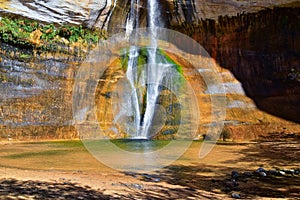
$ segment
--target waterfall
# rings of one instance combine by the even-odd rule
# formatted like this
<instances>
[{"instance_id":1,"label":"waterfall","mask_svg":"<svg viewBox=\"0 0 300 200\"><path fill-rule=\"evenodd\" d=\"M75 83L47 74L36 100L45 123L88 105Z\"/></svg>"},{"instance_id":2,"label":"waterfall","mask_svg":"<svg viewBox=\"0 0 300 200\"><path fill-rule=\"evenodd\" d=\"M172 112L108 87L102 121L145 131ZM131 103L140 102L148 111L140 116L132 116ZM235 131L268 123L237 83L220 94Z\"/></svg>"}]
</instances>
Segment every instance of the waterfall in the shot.
<instances>
[{"instance_id":1,"label":"waterfall","mask_svg":"<svg viewBox=\"0 0 300 200\"><path fill-rule=\"evenodd\" d=\"M148 22L151 34L151 45L148 50L148 54L147 77L147 93L146 110L144 116L144 120L142 132L142 136L146 137L148 136L151 125L155 112L156 102L160 92L159 87L163 80L167 67L163 63L161 59L157 59L157 34L156 27L162 27L163 25L160 13L159 3L155 0L148 0Z\"/></svg>"},{"instance_id":2,"label":"waterfall","mask_svg":"<svg viewBox=\"0 0 300 200\"><path fill-rule=\"evenodd\" d=\"M166 74L166 72L170 66L164 58L157 59L157 47L156 28L165 26L161 18L159 3L155 0L148 0L148 26L150 30L151 36L150 40L151 42L149 46L146 50L147 52L147 64L143 66L142 72L139 72L138 67L138 59L141 48L134 46L130 46L128 54L128 64L126 73L126 77L130 84L131 90L130 105L126 105L128 109L132 109L133 117L132 127L134 125L133 134L131 129L132 138L136 138L145 139L149 138L152 133L150 133L152 124L152 121L156 111L156 105L160 92L159 88ZM132 34L132 30L139 27L139 0L131 0L131 8L126 21L126 34L128 35ZM146 102L144 100L146 94Z\"/></svg>"}]
</instances>

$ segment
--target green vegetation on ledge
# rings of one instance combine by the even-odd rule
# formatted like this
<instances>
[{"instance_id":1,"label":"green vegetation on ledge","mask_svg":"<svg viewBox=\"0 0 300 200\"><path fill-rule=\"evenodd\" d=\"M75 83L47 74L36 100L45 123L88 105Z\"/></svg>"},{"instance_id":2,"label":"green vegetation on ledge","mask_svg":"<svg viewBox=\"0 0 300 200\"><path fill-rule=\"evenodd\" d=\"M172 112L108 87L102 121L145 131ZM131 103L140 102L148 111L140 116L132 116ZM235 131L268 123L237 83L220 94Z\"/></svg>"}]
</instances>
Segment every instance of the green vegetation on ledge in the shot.
<instances>
[{"instance_id":1,"label":"green vegetation on ledge","mask_svg":"<svg viewBox=\"0 0 300 200\"><path fill-rule=\"evenodd\" d=\"M28 19L12 17L3 17L0 21L0 41L11 44L17 46L28 48L33 48L46 50L50 50L56 45L62 45L72 47L86 48L97 43L99 40L107 38L107 33L103 30L93 30L84 28L81 26L76 26L66 25L56 26L53 24L42 24L36 21Z\"/></svg>"}]
</instances>

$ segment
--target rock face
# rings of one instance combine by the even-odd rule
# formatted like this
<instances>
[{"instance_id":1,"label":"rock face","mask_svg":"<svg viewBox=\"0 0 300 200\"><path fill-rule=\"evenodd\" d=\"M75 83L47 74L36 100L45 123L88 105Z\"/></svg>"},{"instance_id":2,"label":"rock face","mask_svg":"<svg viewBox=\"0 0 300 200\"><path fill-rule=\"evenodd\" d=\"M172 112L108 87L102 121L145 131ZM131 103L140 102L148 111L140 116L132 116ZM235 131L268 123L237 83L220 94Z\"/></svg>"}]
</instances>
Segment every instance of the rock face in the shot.
<instances>
[{"instance_id":1,"label":"rock face","mask_svg":"<svg viewBox=\"0 0 300 200\"><path fill-rule=\"evenodd\" d=\"M119 32L124 30L126 21L130 8L130 0L83 0L79 1L73 0L49 0L45 1L33 0L6 0L0 2L0 13L5 14L21 15L21 16L48 23L71 24L82 24L90 27L105 28L109 25L108 29L113 33ZM272 1L268 0L254 1L222 0L223 1L203 0L192 1L190 0L183 1L173 0L161 0L160 2L163 10L165 11L163 17L169 25L176 25L186 23L196 23L201 19L216 19L220 16L234 16L239 13L248 12L255 12L263 9L268 8L285 3L295 2L295 0L284 0ZM141 25L146 25L147 18L146 20L147 0L139 1L141 2L140 11Z\"/></svg>"},{"instance_id":2,"label":"rock face","mask_svg":"<svg viewBox=\"0 0 300 200\"><path fill-rule=\"evenodd\" d=\"M169 13L168 18L171 25L177 24L188 23L197 23L198 20L205 19L210 19L217 20L219 16L235 16L239 14L256 12L262 10L266 8L271 8L278 5L294 2L297 2L294 0L280 0L276 1L272 0L251 1L243 0L201 0L193 1L189 0L183 1L174 0L170 1L166 1L168 5L168 9Z\"/></svg>"},{"instance_id":3,"label":"rock face","mask_svg":"<svg viewBox=\"0 0 300 200\"><path fill-rule=\"evenodd\" d=\"M73 82L77 67L83 57L79 55L75 55L56 52L49 52L45 53L14 47L0 42L1 49L0 54L1 59L0 68L0 89L1 93L0 98L0 140L16 140L63 139L78 137L73 126L72 108L71 107Z\"/></svg>"},{"instance_id":4,"label":"rock face","mask_svg":"<svg viewBox=\"0 0 300 200\"><path fill-rule=\"evenodd\" d=\"M46 1L32 0L27 1L21 0L9 0L7 1L2 1L0 4L0 12L4 14L10 14L21 15L21 16L48 23L69 24L85 25L89 27L96 26L100 28L106 27L107 23L106 19L109 14L109 9L111 5L111 0L83 0L79 1L75 0L50 0Z\"/></svg>"},{"instance_id":5,"label":"rock face","mask_svg":"<svg viewBox=\"0 0 300 200\"><path fill-rule=\"evenodd\" d=\"M300 102L299 85L299 42L299 2L293 0L289 1L261 1L257 2L249 1L237 1L233 0L219 1L197 0L199 1L161 1L161 9L165 10L166 15L165 18L167 27L178 31L187 34L198 42L217 60L221 67L229 69L242 85L247 96L251 97L260 109L277 116L300 123L300 119L299 115L300 111L299 102ZM117 1L116 8L112 14L108 29L111 34L125 30L126 19L130 8L130 1ZM141 14L140 16L141 26L147 26L147 16L145 13L146 6L140 9ZM264 10L269 7L272 10Z\"/></svg>"},{"instance_id":6,"label":"rock face","mask_svg":"<svg viewBox=\"0 0 300 200\"><path fill-rule=\"evenodd\" d=\"M271 8L275 6L288 3L295 2L295 0L286 0L272 1L268 0L254 1L223 0L222 1L206 0L199 0L195 1L187 0L183 1L175 0L160 0L160 6L163 11L164 16L162 16L165 20L165 24L169 27L188 24L196 24L202 19L208 19L217 20L219 16L237 16L238 14L256 12L262 10L266 8ZM109 21L108 32L112 34L120 32L125 31L125 26L127 18L130 8L130 0L117 0ZM147 26L147 2L147 0L140 1L141 6L138 8L140 13L139 20L141 22L141 26Z\"/></svg>"},{"instance_id":7,"label":"rock face","mask_svg":"<svg viewBox=\"0 0 300 200\"><path fill-rule=\"evenodd\" d=\"M228 99L227 118L226 122L236 139L249 138L256 139L261 132L285 132L286 128L269 125L268 123L287 123L277 118L284 118L299 123L300 101L299 54L299 3L294 1L278 1L274 2L266 1L253 2L247 1L186 1L182 2L174 1L166 1L161 4L168 14L166 23L167 27L189 35L203 46L218 63L222 69L220 71L223 77ZM121 9L121 2L117 1L117 8L112 15L108 30L111 34L124 31L129 3L125 1L126 9ZM147 26L147 16L140 14L141 26ZM288 128L291 132L300 132L298 125ZM240 132L245 133L241 137ZM245 96L252 97L252 100Z\"/></svg>"},{"instance_id":8,"label":"rock face","mask_svg":"<svg viewBox=\"0 0 300 200\"><path fill-rule=\"evenodd\" d=\"M299 55L300 45L299 41L300 27L298 20L300 7L293 8L277 8L270 10L261 11L257 13L241 15L234 17L219 17L217 21L211 20L202 20L196 25L188 25L183 29L179 26L175 28L188 34L197 41L204 46L207 51L217 60L221 67L229 69L241 83L247 95L253 99L259 108L269 113L300 123L299 115L300 111L299 103L300 101L300 81L299 77L300 65Z\"/></svg>"}]
</instances>

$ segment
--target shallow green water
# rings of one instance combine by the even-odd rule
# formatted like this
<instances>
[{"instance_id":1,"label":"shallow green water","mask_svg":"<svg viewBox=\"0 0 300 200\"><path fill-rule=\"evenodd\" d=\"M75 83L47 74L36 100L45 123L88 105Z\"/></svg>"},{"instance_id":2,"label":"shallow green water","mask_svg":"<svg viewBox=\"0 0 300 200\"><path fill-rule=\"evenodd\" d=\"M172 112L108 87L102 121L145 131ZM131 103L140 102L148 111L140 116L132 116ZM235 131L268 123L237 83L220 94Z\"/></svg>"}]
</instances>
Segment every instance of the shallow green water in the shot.
<instances>
[{"instance_id":1,"label":"shallow green water","mask_svg":"<svg viewBox=\"0 0 300 200\"><path fill-rule=\"evenodd\" d=\"M171 142L169 141L171 140L155 140L137 139L119 139L115 140L110 140L112 143L121 149L126 151L135 152L150 152L155 151L164 147Z\"/></svg>"}]
</instances>

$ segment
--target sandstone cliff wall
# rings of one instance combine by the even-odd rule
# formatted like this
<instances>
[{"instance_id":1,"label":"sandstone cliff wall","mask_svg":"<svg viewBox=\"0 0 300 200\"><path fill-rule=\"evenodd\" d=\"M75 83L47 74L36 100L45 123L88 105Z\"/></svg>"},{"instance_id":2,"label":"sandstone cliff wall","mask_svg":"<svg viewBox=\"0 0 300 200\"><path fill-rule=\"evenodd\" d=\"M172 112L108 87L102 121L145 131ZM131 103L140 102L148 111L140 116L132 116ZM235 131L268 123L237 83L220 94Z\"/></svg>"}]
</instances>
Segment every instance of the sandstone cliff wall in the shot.
<instances>
[{"instance_id":1,"label":"sandstone cliff wall","mask_svg":"<svg viewBox=\"0 0 300 200\"><path fill-rule=\"evenodd\" d=\"M259 10L279 4L284 1L262 1L254 3L253 1L202 1L173 1L163 2L168 27L185 33L200 43L219 64L227 94L227 116L225 122L234 137L240 140L258 139L262 135L274 132L293 133L300 133L299 120L300 87L299 82L299 53L300 49L299 38L299 7L294 5L287 8L279 8L257 12ZM72 111L72 93L74 80L77 71L85 57L76 56L57 52L46 52L39 54L30 50L14 47L1 42L0 63L0 73L5 76L0 77L0 139L7 140L64 139L79 138L74 126ZM87 26L106 27L111 34L124 30L124 25L129 9L127 1L106 2L102 1L61 1L59 5L56 1L25 1L4 1L0 4L1 16L9 13L49 22L60 23L82 24ZM146 27L146 10L141 15L141 25ZM203 118L204 128L211 125ZM107 72L107 82L113 81ZM250 14L236 14L244 12L250 12ZM109 92L104 88L103 93Z\"/></svg>"}]
</instances>

